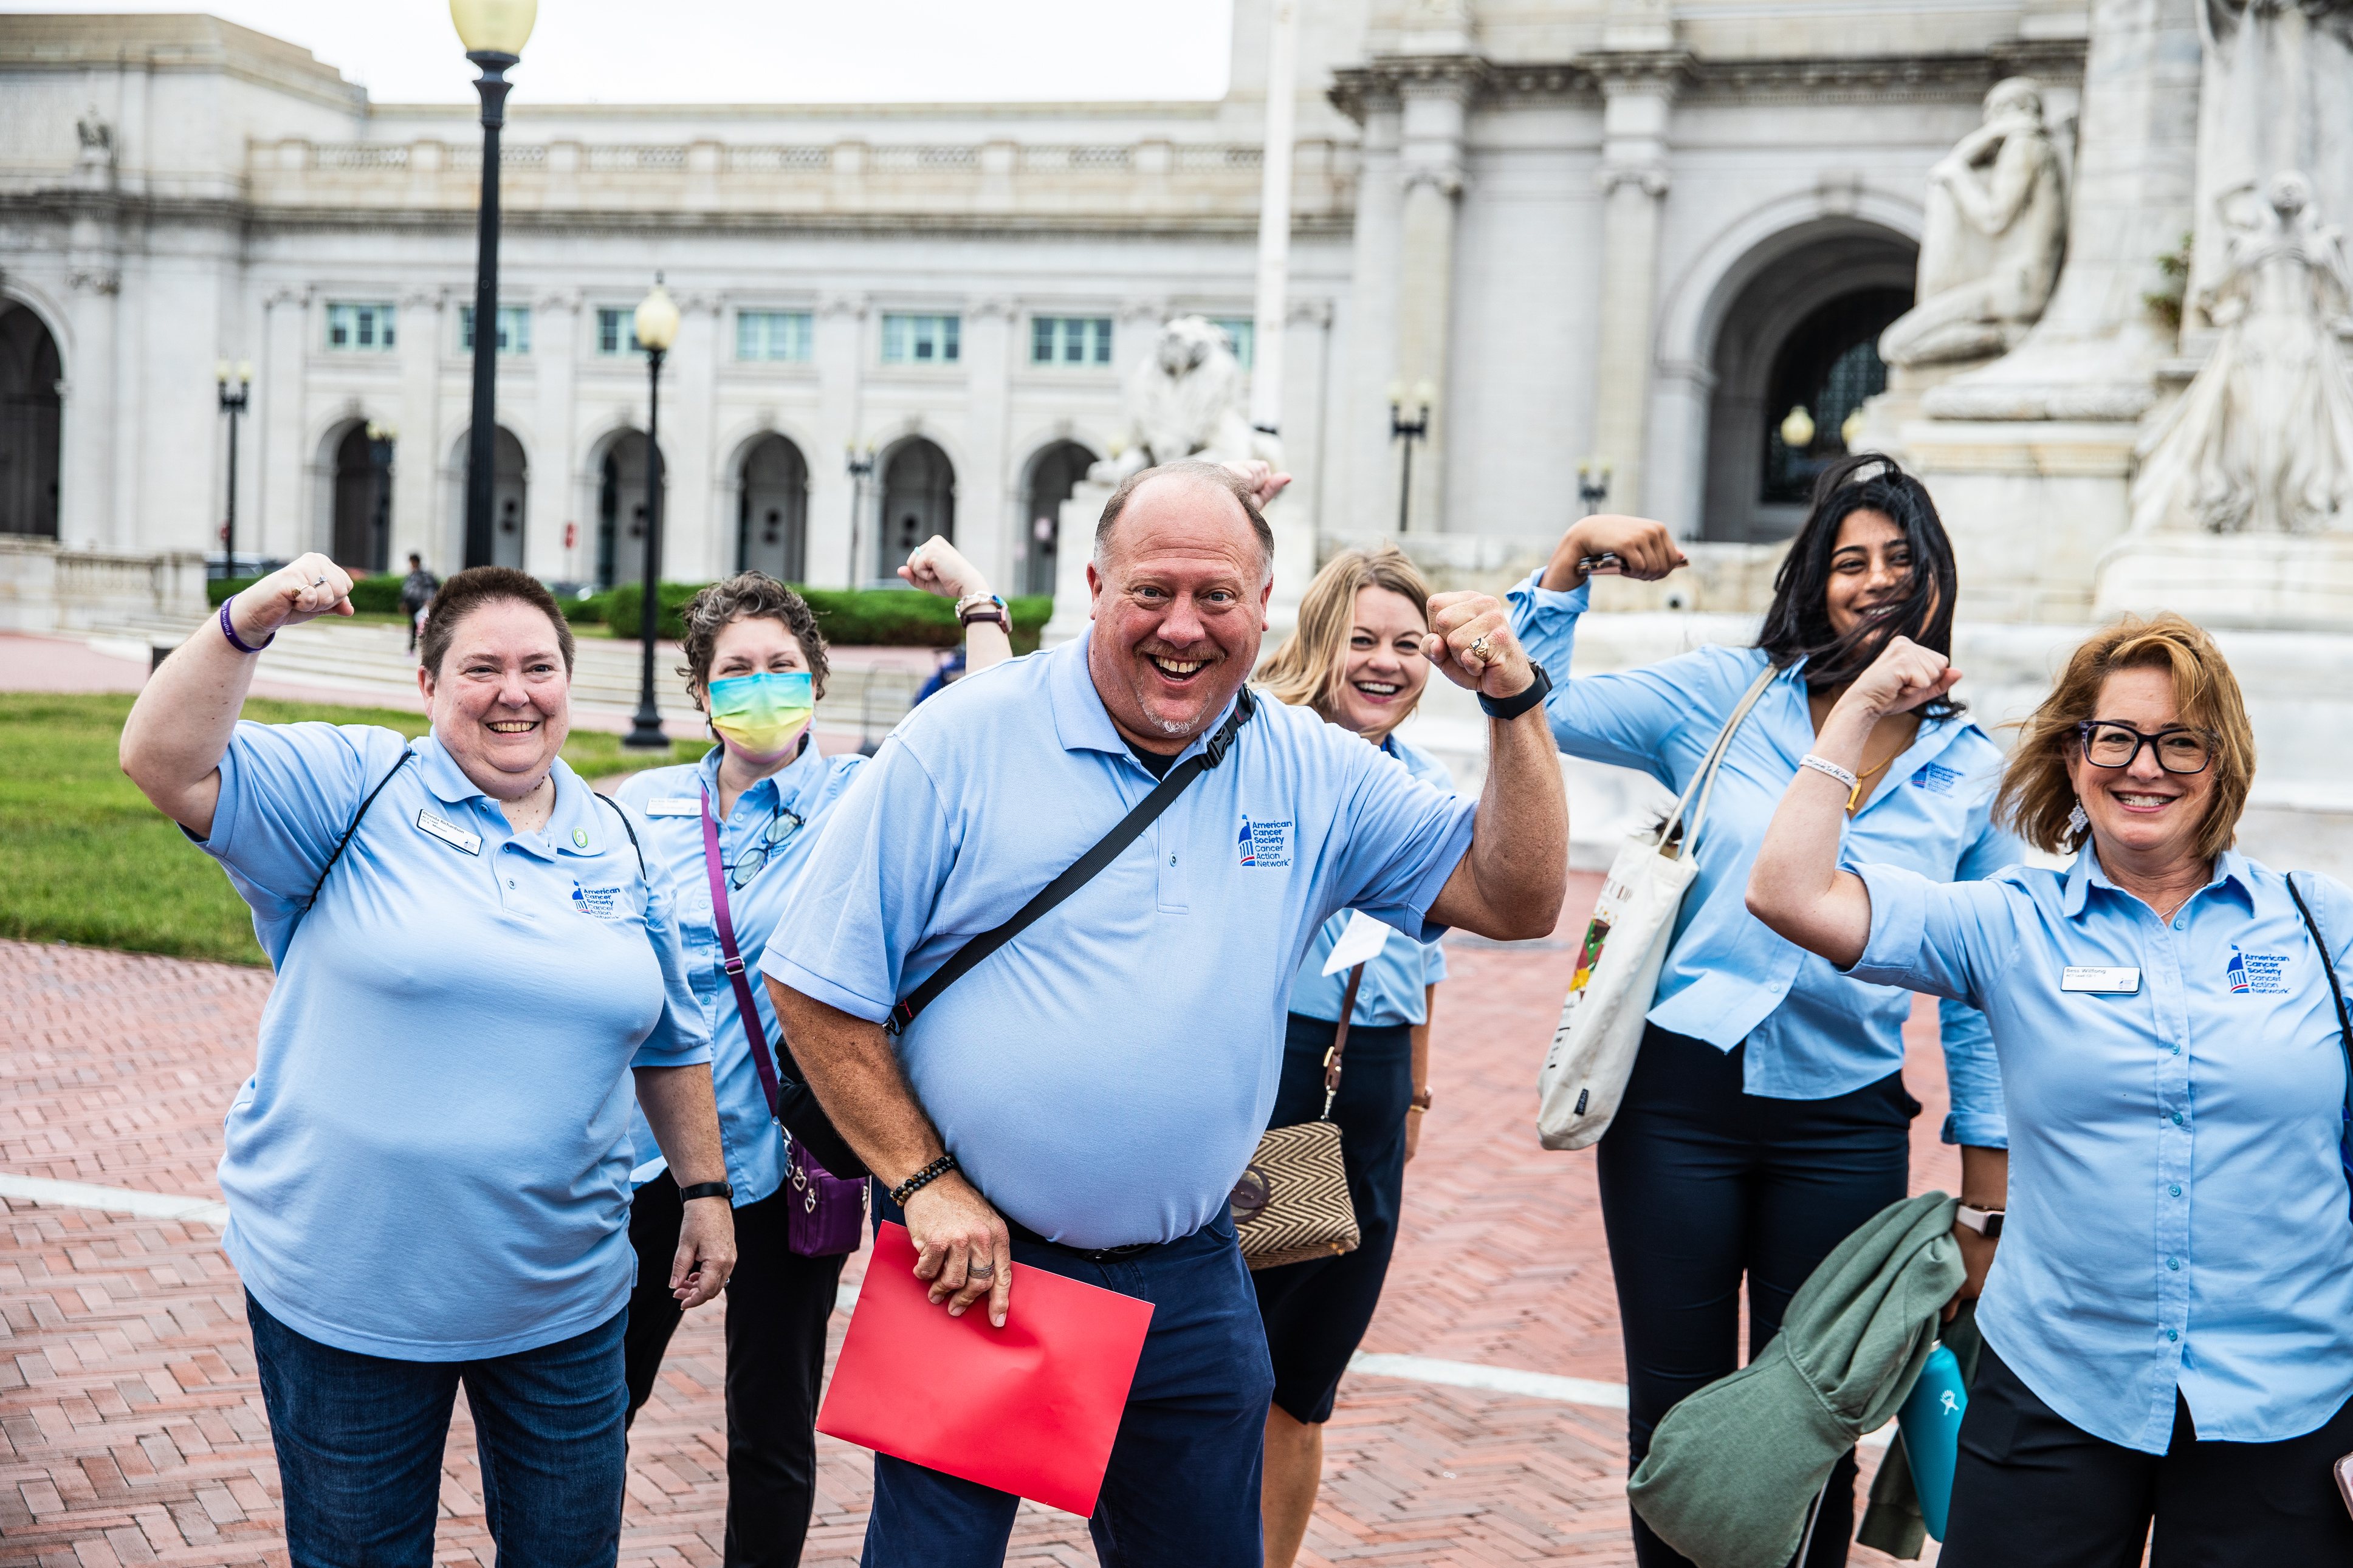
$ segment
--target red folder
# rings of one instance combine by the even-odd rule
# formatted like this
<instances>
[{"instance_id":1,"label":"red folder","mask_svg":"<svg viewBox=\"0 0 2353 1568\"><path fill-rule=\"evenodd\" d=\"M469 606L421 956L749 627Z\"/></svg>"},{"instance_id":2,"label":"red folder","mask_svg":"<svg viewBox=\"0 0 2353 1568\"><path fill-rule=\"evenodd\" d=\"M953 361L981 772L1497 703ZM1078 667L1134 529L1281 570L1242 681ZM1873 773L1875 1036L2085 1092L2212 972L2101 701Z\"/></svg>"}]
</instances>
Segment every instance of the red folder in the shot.
<instances>
[{"instance_id":1,"label":"red folder","mask_svg":"<svg viewBox=\"0 0 2353 1568\"><path fill-rule=\"evenodd\" d=\"M928 1300L928 1284L913 1275L917 1255L903 1226L882 1223L816 1429L829 1436L1080 1515L1092 1516L1152 1315L1152 1304L1035 1268L1016 1268L1008 1321L1001 1330L990 1325L986 1297L957 1319Z\"/></svg>"}]
</instances>

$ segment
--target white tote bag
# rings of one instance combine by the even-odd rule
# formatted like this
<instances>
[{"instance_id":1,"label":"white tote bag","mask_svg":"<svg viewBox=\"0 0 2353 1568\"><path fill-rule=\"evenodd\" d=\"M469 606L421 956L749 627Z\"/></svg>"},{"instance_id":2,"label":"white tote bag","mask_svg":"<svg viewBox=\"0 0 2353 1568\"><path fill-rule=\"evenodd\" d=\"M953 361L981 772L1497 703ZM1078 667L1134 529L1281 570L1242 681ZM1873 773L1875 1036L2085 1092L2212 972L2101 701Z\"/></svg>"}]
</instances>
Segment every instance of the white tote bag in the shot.
<instances>
[{"instance_id":1,"label":"white tote bag","mask_svg":"<svg viewBox=\"0 0 2353 1568\"><path fill-rule=\"evenodd\" d=\"M1578 1150L1599 1140L1615 1116L1631 1072L1682 901L1698 869L1691 848L1705 817L1715 775L1736 731L1778 671L1768 665L1747 690L1675 807L1657 829L1630 836L1614 860L1578 950L1577 965L1539 1079L1538 1137L1546 1150Z\"/></svg>"}]
</instances>

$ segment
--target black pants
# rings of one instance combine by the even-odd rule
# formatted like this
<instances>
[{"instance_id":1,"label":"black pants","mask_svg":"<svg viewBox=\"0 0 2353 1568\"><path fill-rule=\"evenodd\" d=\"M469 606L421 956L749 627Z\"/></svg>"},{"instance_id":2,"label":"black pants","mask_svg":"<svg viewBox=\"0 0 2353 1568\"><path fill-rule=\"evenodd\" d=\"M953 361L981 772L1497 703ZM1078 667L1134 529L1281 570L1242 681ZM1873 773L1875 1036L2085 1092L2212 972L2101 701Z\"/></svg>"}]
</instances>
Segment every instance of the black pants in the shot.
<instances>
[{"instance_id":1,"label":"black pants","mask_svg":"<svg viewBox=\"0 0 2353 1568\"><path fill-rule=\"evenodd\" d=\"M828 1319L847 1254L811 1258L792 1252L787 1238L788 1186L765 1199L733 1210L739 1262L726 1289L725 1372L729 1491L723 1549L727 1568L789 1568L798 1563L813 1508L816 1458L813 1427L825 1356ZM682 1315L668 1284L682 1221L677 1184L667 1171L637 1191L629 1233L638 1258L638 1282L630 1301L625 1352L630 1419L649 1397L668 1343Z\"/></svg>"},{"instance_id":2,"label":"black pants","mask_svg":"<svg viewBox=\"0 0 2353 1568\"><path fill-rule=\"evenodd\" d=\"M1903 1088L1900 1071L1850 1093L1816 1102L1753 1097L1742 1091L1745 1046L1729 1052L1650 1026L1622 1106L1599 1147L1598 1180L1620 1307L1628 1376L1630 1466L1640 1466L1659 1422L1679 1400L1737 1369L1740 1291L1745 1276L1748 1293L1750 1360L1777 1334L1791 1297L1825 1257L1862 1222L1907 1194L1910 1121L1920 1109ZM1806 1568L1841 1564L1853 1531L1854 1458L1850 1454L1832 1473ZM1633 1531L1640 1568L1684 1568L1688 1562L1634 1516Z\"/></svg>"},{"instance_id":3,"label":"black pants","mask_svg":"<svg viewBox=\"0 0 2353 1568\"><path fill-rule=\"evenodd\" d=\"M1959 1436L1950 1529L1939 1563L1957 1568L2137 1568L2147 1542L2152 1568L2310 1568L2353 1563L2353 1523L2331 1475L2335 1459L2353 1449L2353 1401L2312 1434L2267 1445L2198 1440L2190 1413L2179 1394L2171 1443L2166 1455L2149 1455L2094 1437L2052 1411L1989 1346L1984 1350Z\"/></svg>"},{"instance_id":4,"label":"black pants","mask_svg":"<svg viewBox=\"0 0 2353 1568\"><path fill-rule=\"evenodd\" d=\"M1311 1425L1329 1421L1340 1381L1376 1310L1396 1241L1405 1162L1405 1120L1412 1094L1410 1026L1352 1027L1343 1059L1343 1077L1331 1113L1343 1132L1342 1154L1361 1237L1357 1248L1342 1256L1313 1258L1251 1273L1275 1374L1274 1402L1294 1419ZM1283 1126L1315 1120L1324 1109L1324 1058L1336 1036L1336 1023L1293 1014L1288 1017L1282 1075L1270 1126Z\"/></svg>"}]
</instances>

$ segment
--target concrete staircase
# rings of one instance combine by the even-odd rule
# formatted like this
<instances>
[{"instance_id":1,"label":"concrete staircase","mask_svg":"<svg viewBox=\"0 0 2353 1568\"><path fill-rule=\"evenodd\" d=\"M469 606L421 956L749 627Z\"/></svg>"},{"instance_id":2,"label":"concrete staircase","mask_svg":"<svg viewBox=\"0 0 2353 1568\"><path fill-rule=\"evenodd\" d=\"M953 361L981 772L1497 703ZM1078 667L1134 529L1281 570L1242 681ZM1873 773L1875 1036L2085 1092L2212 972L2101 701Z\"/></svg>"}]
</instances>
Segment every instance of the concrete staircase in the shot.
<instances>
[{"instance_id":1,"label":"concrete staircase","mask_svg":"<svg viewBox=\"0 0 2353 1568\"><path fill-rule=\"evenodd\" d=\"M402 628L391 624L320 621L285 629L260 657L259 680L413 707L417 697L416 665ZM830 650L828 687L814 721L819 729L880 738L905 714L931 666L924 650L846 648ZM591 728L625 729L637 706L640 679L640 647L635 642L583 637L577 643L571 690L575 718ZM212 620L126 614L108 618L83 634L93 646L126 657L147 657L153 648L171 649ZM657 644L655 689L658 710L673 739L700 735L703 724L675 670L682 661L678 644Z\"/></svg>"}]
</instances>

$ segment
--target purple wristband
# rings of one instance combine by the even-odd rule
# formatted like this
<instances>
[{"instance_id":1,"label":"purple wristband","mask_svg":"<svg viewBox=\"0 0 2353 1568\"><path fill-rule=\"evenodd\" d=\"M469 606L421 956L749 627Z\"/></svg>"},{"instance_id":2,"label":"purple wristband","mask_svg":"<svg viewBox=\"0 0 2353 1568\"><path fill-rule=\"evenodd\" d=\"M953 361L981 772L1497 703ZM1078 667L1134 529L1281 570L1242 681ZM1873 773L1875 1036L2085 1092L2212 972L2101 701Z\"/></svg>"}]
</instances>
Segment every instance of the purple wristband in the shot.
<instances>
[{"instance_id":1,"label":"purple wristband","mask_svg":"<svg viewBox=\"0 0 2353 1568\"><path fill-rule=\"evenodd\" d=\"M241 639L235 629L231 616L231 610L235 598L233 595L221 605L219 616L220 629L230 645L241 653L257 654L274 642L274 632L259 647L249 646Z\"/></svg>"}]
</instances>

